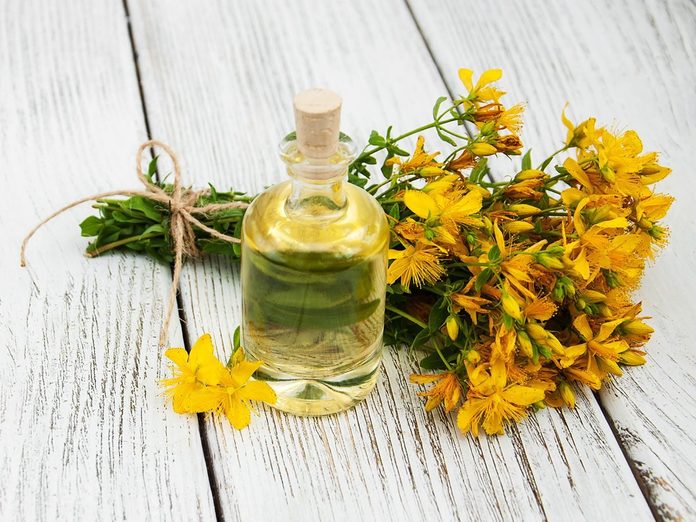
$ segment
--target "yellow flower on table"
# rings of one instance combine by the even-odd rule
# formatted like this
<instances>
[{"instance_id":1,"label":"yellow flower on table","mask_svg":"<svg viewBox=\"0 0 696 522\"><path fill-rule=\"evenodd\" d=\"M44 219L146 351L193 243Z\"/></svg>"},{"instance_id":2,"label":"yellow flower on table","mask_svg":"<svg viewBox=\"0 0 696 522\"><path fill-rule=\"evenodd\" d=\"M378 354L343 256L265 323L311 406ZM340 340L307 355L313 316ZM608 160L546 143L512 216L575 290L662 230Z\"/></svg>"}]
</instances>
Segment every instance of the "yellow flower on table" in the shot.
<instances>
[{"instance_id":1,"label":"yellow flower on table","mask_svg":"<svg viewBox=\"0 0 696 522\"><path fill-rule=\"evenodd\" d=\"M561 362L562 367L570 366L577 359L581 357L586 369L602 378L606 377L609 373L621 376L622 372L617 362L621 354L629 349L628 343L624 339L612 340L612 335L614 331L625 319L620 319L606 322L600 325L598 333L594 333L586 314L581 314L573 321L573 325L585 342L568 348L568 353L574 360Z\"/></svg>"},{"instance_id":2,"label":"yellow flower on table","mask_svg":"<svg viewBox=\"0 0 696 522\"><path fill-rule=\"evenodd\" d=\"M245 360L243 350L239 349L233 359L231 368L227 368L222 377L219 386L212 388L208 388L207 392L214 398L218 405L217 411L224 414L235 429L241 430L249 425L251 418L251 410L250 401L259 401L271 404L275 403L277 398L275 392L266 382L249 380L253 374L264 363L260 361L252 362Z\"/></svg>"},{"instance_id":3,"label":"yellow flower on table","mask_svg":"<svg viewBox=\"0 0 696 522\"><path fill-rule=\"evenodd\" d=\"M544 399L545 393L544 389L516 384L508 384L504 364L500 362L493 362L489 372L473 370L469 372L471 383L467 398L459 411L457 421L459 428L465 433L469 431L476 437L479 431L481 425L488 435L502 434L504 425L511 421L518 421L527 415L529 406Z\"/></svg>"},{"instance_id":4,"label":"yellow flower on table","mask_svg":"<svg viewBox=\"0 0 696 522\"><path fill-rule=\"evenodd\" d=\"M192 413L208 411L216 405L200 393L207 385L214 386L220 382L225 368L215 356L212 340L209 334L205 334L198 339L189 353L183 348L169 348L164 355L173 362L173 377L162 380L162 385L168 388L166 392L172 399L174 411L178 413Z\"/></svg>"},{"instance_id":5,"label":"yellow flower on table","mask_svg":"<svg viewBox=\"0 0 696 522\"><path fill-rule=\"evenodd\" d=\"M455 408L459 402L462 390L460 381L458 376L452 372L444 372L437 374L412 374L410 377L411 382L422 385L437 382L432 388L425 392L418 393L421 396L428 397L425 406L425 411L430 411L444 402L444 408L447 413Z\"/></svg>"},{"instance_id":6,"label":"yellow flower on table","mask_svg":"<svg viewBox=\"0 0 696 522\"><path fill-rule=\"evenodd\" d=\"M227 367L215 357L212 340L209 334L205 334L196 341L189 354L184 348L171 348L164 353L174 364L172 378L162 380L162 384L167 388L166 393L172 398L174 411L178 413L198 413L215 411L224 413L234 428L242 429L250 423L250 401L255 400L273 404L276 400L276 394L266 382L250 380L252 375L263 363L262 361L251 362L246 360L243 349L237 348Z\"/></svg>"}]
</instances>

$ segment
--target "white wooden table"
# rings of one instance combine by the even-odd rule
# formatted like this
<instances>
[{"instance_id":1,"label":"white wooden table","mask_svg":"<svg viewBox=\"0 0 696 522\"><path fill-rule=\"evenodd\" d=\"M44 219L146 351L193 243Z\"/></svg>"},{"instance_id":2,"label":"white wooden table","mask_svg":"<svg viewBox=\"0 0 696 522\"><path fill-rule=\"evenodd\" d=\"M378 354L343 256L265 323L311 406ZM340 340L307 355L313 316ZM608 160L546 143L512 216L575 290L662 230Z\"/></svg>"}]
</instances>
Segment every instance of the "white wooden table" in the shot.
<instances>
[{"instance_id":1,"label":"white wooden table","mask_svg":"<svg viewBox=\"0 0 696 522\"><path fill-rule=\"evenodd\" d=\"M492 1L436 0L210 0L202 3L189 0L5 0L0 3L0 228L3 238L0 267L0 520L603 520L696 519L696 357L693 350L696 318L696 198L693 181L696 147L696 5L693 0ZM77 225L90 209L74 210L40 233L30 248L30 267L22 272L17 261L19 242L29 226L66 202L92 192L135 186L133 152L149 136L169 142L181 155L187 181L256 192L284 176L275 154L276 143L292 126L290 103L292 93L317 84L332 88L344 95L344 129L361 143L372 128L408 128L428 118L433 100L441 94L461 92L456 70L502 67L511 98L529 102L525 142L534 145L537 158L555 149L564 134L558 115L568 99L575 119L591 115L637 129L650 150L661 150L675 174L659 187L678 196L667 222L672 226L671 244L650 269L639 292L656 332L649 346L649 365L630 369L598 395L582 391L575 410L540 411L501 438L459 436L452 417L424 414L416 389L406 381L413 364L403 353L389 351L378 390L352 412L327 418L295 418L267 409L241 434L223 423L173 414L156 383L168 371L156 339L171 275L170 268L138 256L118 254L87 261ZM186 265L181 288L182 312L170 331L172 344L191 343L201 332L210 331L221 353L230 353L232 329L240 320L238 268L219 258Z\"/></svg>"}]
</instances>

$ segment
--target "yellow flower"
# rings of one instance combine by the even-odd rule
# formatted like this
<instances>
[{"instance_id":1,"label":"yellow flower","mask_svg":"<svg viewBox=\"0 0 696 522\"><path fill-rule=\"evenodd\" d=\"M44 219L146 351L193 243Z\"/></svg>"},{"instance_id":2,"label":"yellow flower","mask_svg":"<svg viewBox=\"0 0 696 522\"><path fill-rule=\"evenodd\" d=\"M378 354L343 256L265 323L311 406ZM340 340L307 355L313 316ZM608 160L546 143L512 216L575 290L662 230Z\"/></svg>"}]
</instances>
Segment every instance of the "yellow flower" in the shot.
<instances>
[{"instance_id":1,"label":"yellow flower","mask_svg":"<svg viewBox=\"0 0 696 522\"><path fill-rule=\"evenodd\" d=\"M498 102L504 92L490 85L502 78L502 70L498 69L490 69L483 72L474 86L473 81L473 70L463 68L459 70L459 78L469 93L470 98L482 100Z\"/></svg>"},{"instance_id":2,"label":"yellow flower","mask_svg":"<svg viewBox=\"0 0 696 522\"><path fill-rule=\"evenodd\" d=\"M537 298L526 306L523 312L525 317L532 319L541 320L545 321L550 319L556 311L557 307L549 298Z\"/></svg>"},{"instance_id":3,"label":"yellow flower","mask_svg":"<svg viewBox=\"0 0 696 522\"><path fill-rule=\"evenodd\" d=\"M389 258L393 260L389 266L387 274L387 283L391 284L400 279L403 286L409 288L411 283L415 283L420 288L424 283L433 284L445 273L445 269L439 264L440 251L436 248L419 241L415 246L410 245L404 250L389 250Z\"/></svg>"},{"instance_id":4,"label":"yellow flower","mask_svg":"<svg viewBox=\"0 0 696 522\"><path fill-rule=\"evenodd\" d=\"M566 104L562 112L561 119L568 131L565 143L569 146L574 147L579 147L584 148L590 145L595 138L595 128L596 118L590 118L581 123L576 127L568 118L565 113L568 106L568 104Z\"/></svg>"},{"instance_id":5,"label":"yellow flower","mask_svg":"<svg viewBox=\"0 0 696 522\"><path fill-rule=\"evenodd\" d=\"M174 363L172 369L174 377L160 381L167 388L166 392L172 399L174 411L178 413L191 413L207 411L214 408L215 403L210 401L208 397L202 396L200 392L208 385L215 386L220 382L225 369L215 356L212 340L209 334L204 334L196 342L188 354L184 348L169 348L164 355Z\"/></svg>"},{"instance_id":6,"label":"yellow flower","mask_svg":"<svg viewBox=\"0 0 696 522\"><path fill-rule=\"evenodd\" d=\"M523 124L522 117L524 110L524 105L520 104L517 104L505 110L496 120L499 129L506 129L513 134L518 134Z\"/></svg>"},{"instance_id":7,"label":"yellow flower","mask_svg":"<svg viewBox=\"0 0 696 522\"><path fill-rule=\"evenodd\" d=\"M518 421L527 415L529 406L544 399L545 394L543 389L515 384L507 384L507 377L502 363L496 363L491 366L489 376L482 372L478 372L483 378L478 377L471 380L471 386L466 400L458 412L457 422L460 429L465 433L470 431L474 436L478 436L480 425L490 435L503 433L504 424L511 421Z\"/></svg>"},{"instance_id":8,"label":"yellow flower","mask_svg":"<svg viewBox=\"0 0 696 522\"><path fill-rule=\"evenodd\" d=\"M614 331L624 320L620 319L606 322L600 325L599 332L595 335L590 325L586 314L580 314L573 322L573 326L582 337L585 342L568 348L568 352L575 358L586 353L588 369L596 367L601 371L593 373L605 374L609 373L621 376L622 372L617 363L620 354L628 350L629 346L625 340L609 340ZM562 363L562 367L571 365Z\"/></svg>"},{"instance_id":9,"label":"yellow flower","mask_svg":"<svg viewBox=\"0 0 696 522\"><path fill-rule=\"evenodd\" d=\"M430 411L444 402L444 408L447 413L455 408L460 400L462 390L459 377L451 371L437 374L412 374L410 377L411 382L422 385L437 382L432 388L425 392L420 392L418 396L428 397L425 406L425 411Z\"/></svg>"},{"instance_id":10,"label":"yellow flower","mask_svg":"<svg viewBox=\"0 0 696 522\"><path fill-rule=\"evenodd\" d=\"M477 313L487 314L488 310L481 308L485 305L490 304L490 301L479 296L472 296L461 293L453 293L451 297L454 307L457 312L461 309L464 309L470 316L473 324L477 324Z\"/></svg>"},{"instance_id":11,"label":"yellow flower","mask_svg":"<svg viewBox=\"0 0 696 522\"><path fill-rule=\"evenodd\" d=\"M415 149L411 157L406 161L402 163L400 157L395 156L386 162L387 165L399 165L399 172L403 174L415 171L426 169L425 176L432 176L445 172L438 168L442 165L434 160L439 154L439 152L428 154L424 152L424 137L419 135Z\"/></svg>"},{"instance_id":12,"label":"yellow flower","mask_svg":"<svg viewBox=\"0 0 696 522\"><path fill-rule=\"evenodd\" d=\"M482 208L482 196L480 192L476 191L469 192L460 197L456 194L446 196L441 194L426 193L418 190L407 190L404 195L404 204L415 214L424 219L438 219L444 224L452 223L476 226L480 225L480 219L470 217Z\"/></svg>"},{"instance_id":13,"label":"yellow flower","mask_svg":"<svg viewBox=\"0 0 696 522\"><path fill-rule=\"evenodd\" d=\"M216 411L224 413L234 428L241 429L247 426L250 420L249 401L256 400L273 404L276 400L276 395L267 383L259 381L250 381L252 374L263 364L261 361L253 362L246 361L243 349L237 349L232 358L229 367L225 366L215 357L213 343L209 334L205 334L198 339L189 354L182 348L171 348L164 354L176 364L173 378L163 380L162 384L167 387L167 394L172 397L174 410L178 413L194 413Z\"/></svg>"},{"instance_id":14,"label":"yellow flower","mask_svg":"<svg viewBox=\"0 0 696 522\"><path fill-rule=\"evenodd\" d=\"M206 388L206 392L218 403L217 411L224 414L234 428L240 430L248 426L250 422L250 401L259 401L274 404L277 399L275 392L266 382L250 380L252 375L263 363L262 361L250 362L245 359L243 349L238 349L236 363L233 359L233 366L223 373L219 386Z\"/></svg>"}]
</instances>

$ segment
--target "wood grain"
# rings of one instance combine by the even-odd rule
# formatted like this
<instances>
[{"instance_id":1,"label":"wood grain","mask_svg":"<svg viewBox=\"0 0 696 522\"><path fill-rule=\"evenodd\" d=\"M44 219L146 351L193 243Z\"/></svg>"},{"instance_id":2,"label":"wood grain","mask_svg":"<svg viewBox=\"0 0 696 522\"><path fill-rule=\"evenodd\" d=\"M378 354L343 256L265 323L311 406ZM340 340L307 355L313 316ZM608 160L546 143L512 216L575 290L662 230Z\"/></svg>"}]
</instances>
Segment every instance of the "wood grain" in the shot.
<instances>
[{"instance_id":1,"label":"wood grain","mask_svg":"<svg viewBox=\"0 0 696 522\"><path fill-rule=\"evenodd\" d=\"M135 256L117 255L89 261L82 255L87 240L80 238L78 224L90 211L87 206L63 216L38 233L29 249L29 268L19 269L19 243L29 227L66 202L90 193L135 185L133 156L138 145L146 136L123 5L118 1L47 2L20 0L3 2L0 18L0 184L3 188L0 227L3 232L3 251L0 257L0 457L0 520L188 520L215 517L196 419L182 418L166 407L157 383L164 373L164 361L156 342L170 276L169 268ZM175 323L171 338L181 343L181 327Z\"/></svg>"},{"instance_id":2,"label":"wood grain","mask_svg":"<svg viewBox=\"0 0 696 522\"><path fill-rule=\"evenodd\" d=\"M625 376L603 389L599 398L657 517L668 519L694 519L696 513L696 359L692 348L694 308L691 298L696 292L696 271L694 230L696 199L689 180L693 169L693 155L696 144L696 71L693 65L696 54L696 3L688 1L604 1L578 2L504 1L481 3L473 2L409 0L439 67L446 72L464 66L480 70L500 66L506 71L505 86L529 104L525 141L535 149L537 159L556 148L565 132L558 118L564 102L571 101L571 112L577 120L591 115L622 128L635 128L644 139L645 149L663 151L663 161L674 169L673 176L658 186L658 190L672 193L678 198L667 220L672 229L671 244L646 273L644 284L637 294L656 331L648 347L650 361L645 367L627 369ZM460 91L455 75L448 76L450 89ZM464 20L464 26L451 24L451 20ZM462 54L467 47L475 52Z\"/></svg>"},{"instance_id":3,"label":"wood grain","mask_svg":"<svg viewBox=\"0 0 696 522\"><path fill-rule=\"evenodd\" d=\"M458 435L450 417L427 416L407 377L413 366L402 352L389 351L385 360L385 375L376 392L366 402L347 414L317 419L294 418L264 408L248 432L236 433L226 424L209 420L207 434L224 517L231 519L390 520L440 520L599 519L650 520L650 511L594 396L582 392L576 411L544 411L522 424L506 437L475 439ZM205 3L205 8L183 1L132 2L133 26L140 62L147 110L154 136L170 142L182 155L187 179L196 184L213 184L255 192L284 178L274 150L277 142L291 127L291 99L294 92L315 85L330 87L344 94L344 129L361 142L370 130L392 123L403 129L429 119L433 100L446 89L405 4L395 0L380 2L239 1L233 4L221 1ZM230 353L232 331L240 319L238 268L226 260L212 258L188 265L181 286L190 341L207 330L212 333L221 355ZM461 59L476 64L485 58L484 50L461 42L455 47Z\"/></svg>"}]
</instances>

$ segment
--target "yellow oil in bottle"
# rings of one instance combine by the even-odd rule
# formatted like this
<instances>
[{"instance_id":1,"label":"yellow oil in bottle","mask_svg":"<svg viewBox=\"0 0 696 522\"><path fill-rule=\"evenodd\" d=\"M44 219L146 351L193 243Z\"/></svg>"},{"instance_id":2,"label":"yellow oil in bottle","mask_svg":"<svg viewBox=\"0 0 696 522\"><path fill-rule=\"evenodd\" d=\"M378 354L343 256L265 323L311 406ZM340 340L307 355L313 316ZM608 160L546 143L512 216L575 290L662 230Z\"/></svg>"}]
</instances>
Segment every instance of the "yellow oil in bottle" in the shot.
<instances>
[{"instance_id":1,"label":"yellow oil in bottle","mask_svg":"<svg viewBox=\"0 0 696 522\"><path fill-rule=\"evenodd\" d=\"M355 157L352 142L343 137L335 154L320 161L309 161L297 148L293 134L280 145L292 179L273 187L257 197L246 212L242 233L243 344L250 358L265 361L254 377L268 382L278 394L277 409L306 416L329 414L349 408L368 394L376 384L381 360L389 229L382 209L367 192L344 181L348 164Z\"/></svg>"}]
</instances>

